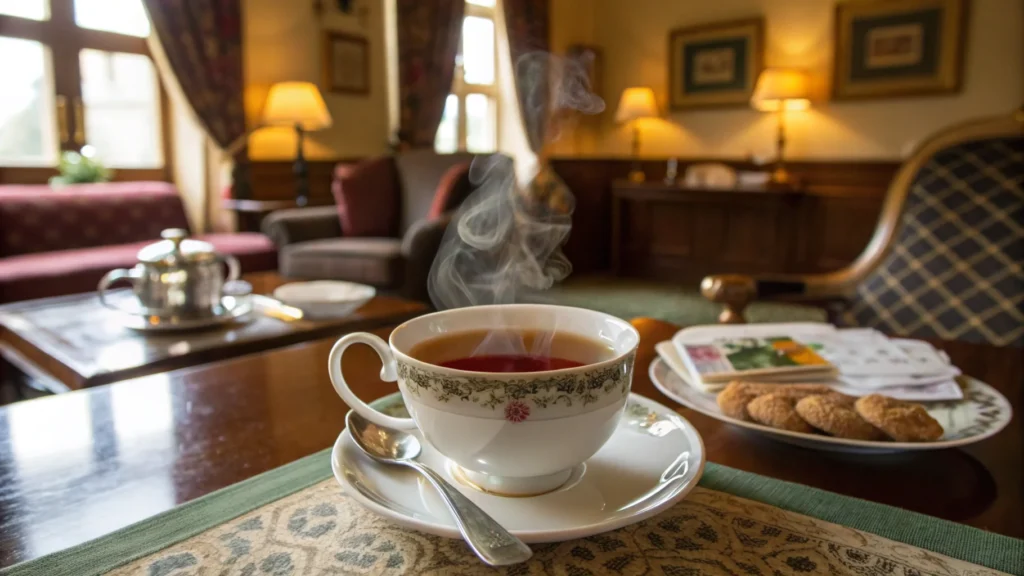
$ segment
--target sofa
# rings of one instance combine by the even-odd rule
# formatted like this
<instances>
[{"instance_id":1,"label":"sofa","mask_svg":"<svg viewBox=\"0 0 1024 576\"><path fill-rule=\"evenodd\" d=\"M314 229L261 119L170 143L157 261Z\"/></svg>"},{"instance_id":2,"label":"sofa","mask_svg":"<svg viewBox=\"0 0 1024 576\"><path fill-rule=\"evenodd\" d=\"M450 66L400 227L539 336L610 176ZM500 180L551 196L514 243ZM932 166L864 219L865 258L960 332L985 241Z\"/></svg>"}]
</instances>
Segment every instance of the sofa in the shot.
<instances>
[{"instance_id":1,"label":"sofa","mask_svg":"<svg viewBox=\"0 0 1024 576\"><path fill-rule=\"evenodd\" d=\"M368 284L382 291L421 301L428 301L427 276L453 212L472 191L469 175L472 154L438 154L430 150L414 150L394 155L370 159L354 165L338 165L331 188L337 205L283 210L272 213L263 221L262 230L279 247L280 273L286 277L343 280Z\"/></svg>"},{"instance_id":2,"label":"sofa","mask_svg":"<svg viewBox=\"0 0 1024 576\"><path fill-rule=\"evenodd\" d=\"M19 186L0 186L0 303L92 291L102 276L111 269L130 267L136 263L136 254L143 247L160 239L160 231L169 228L191 229L177 188L166 182L125 182L81 185L53 188L43 185ZM202 234L193 237L209 242L219 251L237 257L244 272L275 270L277 266L277 251L270 239L258 233Z\"/></svg>"}]
</instances>

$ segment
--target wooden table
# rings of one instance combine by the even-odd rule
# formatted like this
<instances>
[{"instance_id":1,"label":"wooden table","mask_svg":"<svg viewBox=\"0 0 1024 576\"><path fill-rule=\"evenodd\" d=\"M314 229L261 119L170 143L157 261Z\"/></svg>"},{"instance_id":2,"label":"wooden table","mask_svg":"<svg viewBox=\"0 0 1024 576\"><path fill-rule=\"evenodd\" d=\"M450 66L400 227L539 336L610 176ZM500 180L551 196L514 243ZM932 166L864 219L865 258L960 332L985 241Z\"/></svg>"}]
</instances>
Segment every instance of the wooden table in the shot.
<instances>
[{"instance_id":1,"label":"wooden table","mask_svg":"<svg viewBox=\"0 0 1024 576\"><path fill-rule=\"evenodd\" d=\"M428 310L424 304L387 296L378 296L352 314L338 318L318 320L295 320L282 315L272 316L258 302L250 319L214 329L142 334L123 327L119 313L101 305L95 292L21 302L0 306L0 356L27 374L37 383L56 393L104 384L135 377L342 334L348 332L396 325ZM246 275L256 294L267 294L287 280L273 272Z\"/></svg>"},{"instance_id":2,"label":"wooden table","mask_svg":"<svg viewBox=\"0 0 1024 576\"><path fill-rule=\"evenodd\" d=\"M233 483L331 446L342 429L346 408L330 386L326 365L331 339L63 395L23 402L0 409L0 567L83 542ZM988 382L1006 394L1018 416L998 435L965 449L873 456L819 452L780 443L679 407L679 411L699 429L712 462L921 512L1014 537L1024 537L1024 504L1022 500L1022 361L1018 350L954 343L940 345L966 373ZM379 359L365 346L355 346L345 354L345 376L360 397L368 400L396 391L396 386L378 381ZM632 390L676 407L656 390L646 376L655 343L670 336L676 328L656 320L634 320L642 335Z\"/></svg>"}]
</instances>

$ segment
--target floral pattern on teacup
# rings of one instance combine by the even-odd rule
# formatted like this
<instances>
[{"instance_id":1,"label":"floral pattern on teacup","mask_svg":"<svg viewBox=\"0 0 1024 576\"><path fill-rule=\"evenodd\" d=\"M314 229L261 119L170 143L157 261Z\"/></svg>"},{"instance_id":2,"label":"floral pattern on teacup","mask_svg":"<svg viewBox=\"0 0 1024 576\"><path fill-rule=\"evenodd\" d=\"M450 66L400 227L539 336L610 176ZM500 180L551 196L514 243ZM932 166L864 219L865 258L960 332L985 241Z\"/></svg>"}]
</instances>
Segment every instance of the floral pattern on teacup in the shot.
<instances>
[{"instance_id":1,"label":"floral pattern on teacup","mask_svg":"<svg viewBox=\"0 0 1024 576\"><path fill-rule=\"evenodd\" d=\"M575 373L561 374L546 377L541 373L529 378L499 379L476 376L455 376L422 369L400 361L397 367L399 380L403 382L406 390L415 396L428 395L433 401L444 404L464 402L492 410L503 410L506 420L514 423L526 420L534 410L557 406L571 407L588 405L600 402L610 396L623 397L629 393L635 354L630 354L615 363L603 368Z\"/></svg>"}]
</instances>

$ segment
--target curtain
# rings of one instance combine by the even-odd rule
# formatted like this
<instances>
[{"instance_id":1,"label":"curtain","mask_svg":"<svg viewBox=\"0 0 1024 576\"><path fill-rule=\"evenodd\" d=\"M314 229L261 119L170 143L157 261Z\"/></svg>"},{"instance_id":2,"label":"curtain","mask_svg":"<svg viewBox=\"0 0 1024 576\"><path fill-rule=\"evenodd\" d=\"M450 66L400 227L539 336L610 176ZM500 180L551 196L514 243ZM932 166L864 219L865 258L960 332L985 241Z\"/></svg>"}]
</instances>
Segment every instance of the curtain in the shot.
<instances>
[{"instance_id":1,"label":"curtain","mask_svg":"<svg viewBox=\"0 0 1024 576\"><path fill-rule=\"evenodd\" d=\"M231 216L223 209L222 192L230 185L234 197L246 197L248 188L245 170L247 163L244 142L246 132L243 103L243 73L241 19L241 0L210 0L199 2L184 0L144 0L154 31L149 42L154 61L171 99L171 128L174 132L174 149L166 152L173 156L174 180L181 193L196 231L226 231L235 228Z\"/></svg>"},{"instance_id":2,"label":"curtain","mask_svg":"<svg viewBox=\"0 0 1024 576\"><path fill-rule=\"evenodd\" d=\"M549 69L552 61L549 55L549 0L503 0L503 9L510 53L521 115L530 148L535 152L540 152L544 144L547 120Z\"/></svg>"},{"instance_id":3,"label":"curtain","mask_svg":"<svg viewBox=\"0 0 1024 576\"><path fill-rule=\"evenodd\" d=\"M208 0L200 2L184 0L145 0L154 31L162 47L168 63L185 96L209 135L222 150L244 135L246 131L243 104L243 69L240 0Z\"/></svg>"},{"instance_id":4,"label":"curtain","mask_svg":"<svg viewBox=\"0 0 1024 576\"><path fill-rule=\"evenodd\" d=\"M442 117L446 98L451 89L464 12L464 0L397 0L397 33L400 112L399 142L412 147L432 147L437 129Z\"/></svg>"}]
</instances>

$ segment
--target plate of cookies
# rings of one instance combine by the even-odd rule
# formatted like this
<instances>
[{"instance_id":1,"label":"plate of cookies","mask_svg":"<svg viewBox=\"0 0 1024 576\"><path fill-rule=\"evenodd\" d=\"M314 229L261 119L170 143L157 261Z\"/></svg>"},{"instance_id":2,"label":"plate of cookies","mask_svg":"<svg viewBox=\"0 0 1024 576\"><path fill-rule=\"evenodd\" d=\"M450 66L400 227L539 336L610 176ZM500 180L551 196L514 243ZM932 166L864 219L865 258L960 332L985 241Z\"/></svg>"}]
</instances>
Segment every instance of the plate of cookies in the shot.
<instances>
[{"instance_id":1,"label":"plate of cookies","mask_svg":"<svg viewBox=\"0 0 1024 576\"><path fill-rule=\"evenodd\" d=\"M649 367L650 379L660 391L680 404L716 419L771 436L781 441L816 449L867 453L943 449L975 443L999 432L1011 421L1012 411L1009 401L991 386L970 377L961 376L956 379L962 389L962 399L931 402L915 402L894 398L878 392L857 397L839 392L833 386L813 383L770 383L736 380L717 391L703 390L689 384L661 358L656 358Z\"/></svg>"}]
</instances>

